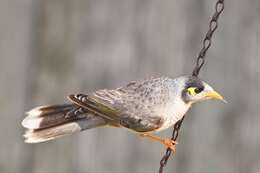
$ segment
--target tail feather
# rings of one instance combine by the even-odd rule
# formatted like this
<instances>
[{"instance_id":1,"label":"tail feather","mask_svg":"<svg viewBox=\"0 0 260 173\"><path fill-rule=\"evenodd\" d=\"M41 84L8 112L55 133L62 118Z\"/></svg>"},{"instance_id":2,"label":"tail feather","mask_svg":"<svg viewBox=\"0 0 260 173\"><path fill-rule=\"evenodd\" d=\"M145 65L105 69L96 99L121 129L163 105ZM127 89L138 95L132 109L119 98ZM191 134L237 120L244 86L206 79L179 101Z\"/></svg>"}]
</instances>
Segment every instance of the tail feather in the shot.
<instances>
[{"instance_id":1,"label":"tail feather","mask_svg":"<svg viewBox=\"0 0 260 173\"><path fill-rule=\"evenodd\" d=\"M106 124L106 121L102 118L86 111L82 109L75 105L71 104L70 105L63 105L45 106L37 107L28 112L28 116L21 122L23 126L28 129L24 135L25 139L25 142L30 143L35 143L47 141L53 139L67 135L84 130L104 125Z\"/></svg>"},{"instance_id":2,"label":"tail feather","mask_svg":"<svg viewBox=\"0 0 260 173\"><path fill-rule=\"evenodd\" d=\"M31 117L41 117L46 116L51 114L60 113L65 113L73 109L74 107L75 109L75 105L71 104L65 104L61 105L48 105L36 107L27 112L27 115Z\"/></svg>"},{"instance_id":3,"label":"tail feather","mask_svg":"<svg viewBox=\"0 0 260 173\"><path fill-rule=\"evenodd\" d=\"M68 123L62 125L49 128L40 130L29 130L25 133L24 138L25 136L25 142L28 143L37 143L46 141L61 137L66 135L71 134L75 132L79 132L80 131L80 127L75 123Z\"/></svg>"},{"instance_id":4,"label":"tail feather","mask_svg":"<svg viewBox=\"0 0 260 173\"><path fill-rule=\"evenodd\" d=\"M41 129L50 127L69 122L73 120L82 118L86 118L86 115L83 115L87 112L83 110L79 111L78 110L78 106L71 104L66 104L62 105L58 105L44 106L37 107L33 109L28 112L27 113L28 116L22 121L22 125L26 128L31 129Z\"/></svg>"}]
</instances>

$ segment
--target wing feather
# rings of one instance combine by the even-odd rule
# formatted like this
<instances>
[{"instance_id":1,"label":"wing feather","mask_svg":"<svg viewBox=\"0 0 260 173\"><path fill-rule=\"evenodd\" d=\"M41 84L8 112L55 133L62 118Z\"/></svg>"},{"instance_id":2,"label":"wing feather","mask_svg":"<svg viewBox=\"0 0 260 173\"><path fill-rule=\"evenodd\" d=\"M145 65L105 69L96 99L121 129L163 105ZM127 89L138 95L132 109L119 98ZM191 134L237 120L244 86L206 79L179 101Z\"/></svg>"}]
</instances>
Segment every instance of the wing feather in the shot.
<instances>
[{"instance_id":1,"label":"wing feather","mask_svg":"<svg viewBox=\"0 0 260 173\"><path fill-rule=\"evenodd\" d=\"M164 93L159 86L161 86L160 80L156 79L148 79L150 80L138 81L139 82L134 81L123 87L112 90L105 89L103 90L99 90L89 95L80 94L74 95L70 95L68 98L74 103L106 119L115 124L119 124L127 128L140 132L152 131L160 128L163 122L162 116L158 115L158 111L156 111L157 106L162 103L157 102L158 98L161 98L161 94L168 96Z\"/></svg>"}]
</instances>

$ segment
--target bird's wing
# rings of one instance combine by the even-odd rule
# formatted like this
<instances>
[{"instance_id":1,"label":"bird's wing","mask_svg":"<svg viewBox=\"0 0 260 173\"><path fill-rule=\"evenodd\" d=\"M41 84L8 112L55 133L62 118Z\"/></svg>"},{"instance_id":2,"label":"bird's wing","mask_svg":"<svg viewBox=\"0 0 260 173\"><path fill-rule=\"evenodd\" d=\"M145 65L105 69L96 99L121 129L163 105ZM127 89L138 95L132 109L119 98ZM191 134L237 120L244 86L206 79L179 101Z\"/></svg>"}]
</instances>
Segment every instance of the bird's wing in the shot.
<instances>
[{"instance_id":1,"label":"bird's wing","mask_svg":"<svg viewBox=\"0 0 260 173\"><path fill-rule=\"evenodd\" d=\"M153 131L161 127L162 123L162 116L158 115L154 108L160 103L154 102L155 96L157 100L160 96L152 94L151 87L147 87L152 83L150 79L149 82L143 81L136 82L132 82L125 86L114 90L108 90L106 89L97 91L92 94L88 95L79 94L77 95L70 95L69 99L76 104L95 113L97 115L101 116L111 122L139 132ZM163 94L160 91L159 94Z\"/></svg>"},{"instance_id":2,"label":"bird's wing","mask_svg":"<svg viewBox=\"0 0 260 173\"><path fill-rule=\"evenodd\" d=\"M81 107L88 110L89 111L94 114L102 117L106 120L111 121L117 121L118 117L116 114L117 114L117 110L110 106L101 102L96 102L98 101L93 100L93 98L88 95L82 94L73 94L68 96L68 99L72 102L80 107Z\"/></svg>"}]
</instances>

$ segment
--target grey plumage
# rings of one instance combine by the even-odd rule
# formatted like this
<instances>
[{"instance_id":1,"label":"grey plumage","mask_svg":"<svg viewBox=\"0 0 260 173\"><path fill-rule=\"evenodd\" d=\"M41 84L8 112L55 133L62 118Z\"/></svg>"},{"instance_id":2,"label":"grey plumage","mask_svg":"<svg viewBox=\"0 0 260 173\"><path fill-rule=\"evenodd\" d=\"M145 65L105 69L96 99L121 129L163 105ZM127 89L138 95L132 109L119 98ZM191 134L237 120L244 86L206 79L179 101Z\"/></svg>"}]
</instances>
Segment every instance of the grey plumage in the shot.
<instances>
[{"instance_id":1,"label":"grey plumage","mask_svg":"<svg viewBox=\"0 0 260 173\"><path fill-rule=\"evenodd\" d=\"M103 103L101 104L111 107L109 108L117 111L118 123L125 127L136 131L141 132L153 131L160 128L163 124L165 120L165 116L168 116L166 112L170 102L171 104L174 98L179 98L179 84L180 86L184 85L184 78L172 79L165 77L160 78L153 78L145 80L132 82L125 86L114 90L100 90L89 96L92 99L97 103ZM171 115L172 118L176 115Z\"/></svg>"},{"instance_id":2,"label":"grey plumage","mask_svg":"<svg viewBox=\"0 0 260 173\"><path fill-rule=\"evenodd\" d=\"M25 133L26 142L32 143L45 141L83 130L106 125L120 127L124 127L134 131L142 133L163 130L173 125L182 118L194 102L208 99L204 92L213 92L214 90L208 85L197 78L185 76L173 79L164 77L131 82L126 86L111 90L106 89L97 91L88 95L80 94L67 96L72 104L37 107L28 112L28 116L23 120L22 125L29 130ZM197 92L195 95L190 93L192 91Z\"/></svg>"}]
</instances>

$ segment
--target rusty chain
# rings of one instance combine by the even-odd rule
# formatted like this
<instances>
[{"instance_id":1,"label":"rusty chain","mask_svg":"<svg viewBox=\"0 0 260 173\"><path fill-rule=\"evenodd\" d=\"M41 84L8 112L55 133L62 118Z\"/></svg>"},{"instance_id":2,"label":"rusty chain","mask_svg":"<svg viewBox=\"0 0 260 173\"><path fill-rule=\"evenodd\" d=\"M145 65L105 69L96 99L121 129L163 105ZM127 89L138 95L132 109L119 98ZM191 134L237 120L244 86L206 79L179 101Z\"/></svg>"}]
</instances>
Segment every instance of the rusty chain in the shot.
<instances>
[{"instance_id":1,"label":"rusty chain","mask_svg":"<svg viewBox=\"0 0 260 173\"><path fill-rule=\"evenodd\" d=\"M196 65L193 71L192 76L198 77L200 70L204 64L205 62L205 56L212 43L212 37L218 26L218 19L221 13L223 12L224 8L224 0L218 0L215 6L215 12L210 21L209 25L209 29L203 41L203 46L198 56L196 61ZM172 151L171 150L169 147L166 151L160 162L160 164L159 173L163 173L163 170L167 163ZM185 116L175 124L174 127L171 139L175 141L177 140L179 133L179 131Z\"/></svg>"}]
</instances>

